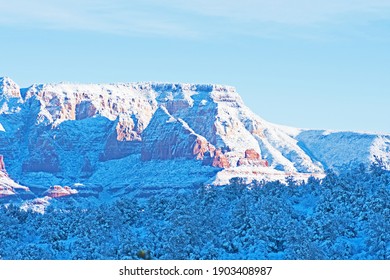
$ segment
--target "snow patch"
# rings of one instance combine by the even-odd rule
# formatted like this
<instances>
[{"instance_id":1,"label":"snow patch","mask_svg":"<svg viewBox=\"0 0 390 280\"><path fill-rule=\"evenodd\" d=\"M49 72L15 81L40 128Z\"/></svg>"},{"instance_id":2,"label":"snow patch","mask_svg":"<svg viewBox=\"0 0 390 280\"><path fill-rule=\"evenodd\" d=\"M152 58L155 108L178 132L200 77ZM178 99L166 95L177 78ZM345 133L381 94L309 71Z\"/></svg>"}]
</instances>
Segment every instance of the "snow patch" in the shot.
<instances>
[{"instance_id":1,"label":"snow patch","mask_svg":"<svg viewBox=\"0 0 390 280\"><path fill-rule=\"evenodd\" d=\"M370 161L373 162L377 159L374 158L376 157L381 160L382 160L385 166L384 167L388 170L390 170L390 137L386 136L379 136L377 137L376 137L372 144L370 148Z\"/></svg>"},{"instance_id":2,"label":"snow patch","mask_svg":"<svg viewBox=\"0 0 390 280\"><path fill-rule=\"evenodd\" d=\"M21 210L26 211L30 211L42 214L44 214L46 209L50 204L50 202L49 202L52 198L48 196L46 196L42 198L37 198L32 200L28 200L23 203L20 207Z\"/></svg>"}]
</instances>

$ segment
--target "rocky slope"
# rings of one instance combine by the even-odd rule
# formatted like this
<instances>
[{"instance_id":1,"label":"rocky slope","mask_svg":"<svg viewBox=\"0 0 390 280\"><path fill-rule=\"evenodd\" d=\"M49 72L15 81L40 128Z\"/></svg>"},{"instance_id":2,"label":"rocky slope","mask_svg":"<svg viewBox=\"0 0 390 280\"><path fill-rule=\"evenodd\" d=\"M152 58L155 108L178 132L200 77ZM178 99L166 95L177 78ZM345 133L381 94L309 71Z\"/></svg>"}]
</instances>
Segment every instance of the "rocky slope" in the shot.
<instances>
[{"instance_id":1,"label":"rocky slope","mask_svg":"<svg viewBox=\"0 0 390 280\"><path fill-rule=\"evenodd\" d=\"M2 155L0 155L0 198L6 197L9 196L14 195L19 192L19 193L23 193L30 192L29 188L21 185L17 183L9 177L8 173L7 173Z\"/></svg>"},{"instance_id":2,"label":"rocky slope","mask_svg":"<svg viewBox=\"0 0 390 280\"><path fill-rule=\"evenodd\" d=\"M9 175L0 177L0 181L13 178L34 189L37 196L46 194L50 187L58 185L58 189L78 183L95 190L94 195L100 192L108 196L119 195L143 188L150 190L166 186L186 187L201 183L216 184L225 184L233 177L242 177L251 180L281 180L290 175L302 180L312 175L321 177L326 168L339 168L354 161L369 164L376 156L381 157L390 168L390 136L350 132L333 132L295 129L272 124L255 115L244 103L233 87L214 85L177 84L157 83L97 84L88 85L63 83L55 84L35 84L27 88L21 88L9 78L0 78L0 152L4 157Z\"/></svg>"}]
</instances>

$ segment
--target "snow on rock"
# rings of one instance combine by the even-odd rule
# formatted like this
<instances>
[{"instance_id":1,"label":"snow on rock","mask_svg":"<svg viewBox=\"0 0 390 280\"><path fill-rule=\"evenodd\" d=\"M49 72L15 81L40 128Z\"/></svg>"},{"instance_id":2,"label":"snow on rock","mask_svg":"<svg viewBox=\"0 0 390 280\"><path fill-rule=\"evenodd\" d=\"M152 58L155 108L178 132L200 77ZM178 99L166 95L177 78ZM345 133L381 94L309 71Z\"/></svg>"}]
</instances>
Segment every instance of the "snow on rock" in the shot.
<instances>
[{"instance_id":1,"label":"snow on rock","mask_svg":"<svg viewBox=\"0 0 390 280\"><path fill-rule=\"evenodd\" d=\"M278 180L282 183L286 183L286 179L291 176L297 181L307 181L311 177L320 179L324 178L325 174L323 173L310 173L288 172L281 171L266 167L249 165L243 165L238 167L232 168L228 168L224 169L217 173L215 178L211 182L213 185L220 186L229 184L231 179L236 178L241 178L245 180L248 184L254 181L274 181Z\"/></svg>"},{"instance_id":2,"label":"snow on rock","mask_svg":"<svg viewBox=\"0 0 390 280\"><path fill-rule=\"evenodd\" d=\"M256 150L251 149L247 149L243 158L240 158L237 164L237 166L249 165L254 166L268 167L269 165L268 161L261 159L260 154L255 151Z\"/></svg>"},{"instance_id":3,"label":"snow on rock","mask_svg":"<svg viewBox=\"0 0 390 280\"><path fill-rule=\"evenodd\" d=\"M128 116L136 120L137 123L132 131L142 131L147 125L157 107L155 99L155 93L150 90L150 84L113 84L99 85L93 84L89 85L61 83L59 84L52 84L34 85L27 90L26 98L35 97L40 103L40 110L38 119L38 123L52 124L56 126L67 120L80 120L98 115L105 117L113 121L119 116Z\"/></svg>"},{"instance_id":4,"label":"snow on rock","mask_svg":"<svg viewBox=\"0 0 390 280\"><path fill-rule=\"evenodd\" d=\"M321 163L310 156L306 152L299 144L297 140L279 127L263 121L263 129L262 134L254 134L260 146L263 153L263 157L267 160L272 168L283 171L292 172L314 173L323 172L323 167Z\"/></svg>"},{"instance_id":5,"label":"snow on rock","mask_svg":"<svg viewBox=\"0 0 390 280\"><path fill-rule=\"evenodd\" d=\"M134 131L134 126L136 122L131 118L125 118L121 116L113 123L107 135L106 139L101 139L105 142L104 151L99 155L99 160L104 161L122 158L135 153L140 153L141 147L141 130Z\"/></svg>"},{"instance_id":6,"label":"snow on rock","mask_svg":"<svg viewBox=\"0 0 390 280\"><path fill-rule=\"evenodd\" d=\"M24 192L28 192L30 191L28 187L21 185L17 183L6 175L6 174L0 171L0 190L2 190L6 193L13 193L15 194L19 192L20 191Z\"/></svg>"},{"instance_id":7,"label":"snow on rock","mask_svg":"<svg viewBox=\"0 0 390 280\"><path fill-rule=\"evenodd\" d=\"M78 191L69 187L70 186L64 186L64 187L57 185L53 185L55 186L50 187L50 189L46 192L49 197L53 198L57 198L65 196L73 195L78 193Z\"/></svg>"},{"instance_id":8,"label":"snow on rock","mask_svg":"<svg viewBox=\"0 0 390 280\"><path fill-rule=\"evenodd\" d=\"M42 198L38 198L30 200L25 201L20 207L21 210L28 211L36 212L42 214L44 214L46 209L50 204L50 201L52 198L48 196L46 196Z\"/></svg>"},{"instance_id":9,"label":"snow on rock","mask_svg":"<svg viewBox=\"0 0 390 280\"><path fill-rule=\"evenodd\" d=\"M179 158L171 160L156 160L142 161L141 157L138 153L137 155L131 155L125 158L109 161L99 163L96 170L88 180L88 185L102 185L103 189L102 197L110 199L114 196L127 195L132 195L135 193L141 193L146 196L149 193L158 193L165 189L189 189L196 185L200 185L212 179L220 169L215 168L208 165L203 165L201 160L190 160L183 158ZM110 174L116 174L111 177Z\"/></svg>"},{"instance_id":10,"label":"snow on rock","mask_svg":"<svg viewBox=\"0 0 390 280\"><path fill-rule=\"evenodd\" d=\"M208 153L203 162L206 165L210 165L214 167L223 168L228 168L231 166L229 161L227 157L223 151L222 152L221 148L219 148L215 150L214 154L212 154Z\"/></svg>"},{"instance_id":11,"label":"snow on rock","mask_svg":"<svg viewBox=\"0 0 390 280\"><path fill-rule=\"evenodd\" d=\"M193 146L193 155L197 157L195 158L198 160L203 160L207 154L209 157L215 156L215 147L208 142L204 137L198 137L195 141L194 145Z\"/></svg>"},{"instance_id":12,"label":"snow on rock","mask_svg":"<svg viewBox=\"0 0 390 280\"><path fill-rule=\"evenodd\" d=\"M374 162L377 158L381 160L385 166L386 169L390 170L390 135L387 136L383 135L382 136L378 136L374 139L370 148L370 154L369 158L370 162Z\"/></svg>"},{"instance_id":13,"label":"snow on rock","mask_svg":"<svg viewBox=\"0 0 390 280\"><path fill-rule=\"evenodd\" d=\"M14 190L12 190L14 189L5 185L1 182L0 185L0 198L9 196L14 195L16 194Z\"/></svg>"},{"instance_id":14,"label":"snow on rock","mask_svg":"<svg viewBox=\"0 0 390 280\"><path fill-rule=\"evenodd\" d=\"M8 99L12 98L21 99L20 87L12 80L10 78L6 77L0 77L0 99L6 98Z\"/></svg>"},{"instance_id":15,"label":"snow on rock","mask_svg":"<svg viewBox=\"0 0 390 280\"><path fill-rule=\"evenodd\" d=\"M122 158L143 150L142 160L169 159L177 157L192 158L190 149L194 141L208 142L196 157L200 160L208 149L212 157L214 147L223 150L222 162L214 164L220 166L227 166L226 158L230 165L235 165L246 149L252 149L262 155L269 163L272 167L281 170L305 172L318 171L322 168L303 153L291 137L282 131L275 128L252 113L243 103L241 98L233 87L214 85L173 84L155 83L139 83L99 85L61 84L34 85L26 90L26 100L33 98L39 102L39 109L35 118L38 126L28 148L29 155L23 166L23 171L62 172L66 170L86 169L92 170L97 158L103 161ZM85 136L71 128L70 124L65 125L65 121L73 121L75 127L85 130L87 122L97 129L100 122L87 121L101 117L107 118L107 128L101 127L95 132ZM151 131L157 136L161 132L168 131L165 136L169 135L169 129L181 126L182 130L176 133L176 141L171 137L165 137L164 151L156 153L163 141L149 141L153 137ZM74 159L75 168L68 168L62 152L58 154L58 148L75 152L82 155L82 159ZM83 139L83 143L99 142L99 145L91 145L87 149L77 150L76 138ZM157 119L165 117L159 112L158 107L164 108L170 117L156 126ZM172 146L180 142L191 129L190 138L187 144L179 143L173 150ZM83 128L76 122L85 122ZM153 118L153 125L146 129ZM95 135L96 140L88 139ZM145 134L148 139L143 141ZM40 156L41 150L46 151ZM265 131L269 137L264 136ZM183 129L188 126L189 130ZM196 135L196 140L192 139Z\"/></svg>"},{"instance_id":16,"label":"snow on rock","mask_svg":"<svg viewBox=\"0 0 390 280\"><path fill-rule=\"evenodd\" d=\"M6 170L4 161L3 156L4 155L0 155L0 198L8 196L17 194L18 191L26 192L30 191L28 187L23 186L17 183L10 178Z\"/></svg>"},{"instance_id":17,"label":"snow on rock","mask_svg":"<svg viewBox=\"0 0 390 280\"><path fill-rule=\"evenodd\" d=\"M190 128L186 122L180 119L175 119L168 111L165 107L161 106L155 113L149 125L142 134L143 139L141 153L141 158L143 161L152 160L163 160L179 158L196 159L203 159L205 151L213 154L215 149L205 138L197 134Z\"/></svg>"},{"instance_id":18,"label":"snow on rock","mask_svg":"<svg viewBox=\"0 0 390 280\"><path fill-rule=\"evenodd\" d=\"M325 168L331 168L336 169L352 163L362 163L368 165L374 161L374 156L376 156L383 159L385 164L389 167L390 159L390 135L380 135L368 133L337 131L311 130L307 130L300 133L296 138L299 144L306 152L310 156L321 162Z\"/></svg>"},{"instance_id":19,"label":"snow on rock","mask_svg":"<svg viewBox=\"0 0 390 280\"><path fill-rule=\"evenodd\" d=\"M255 151L256 150L251 149L247 149L246 151L245 149L245 158L248 159L255 160L259 160L260 158L260 154Z\"/></svg>"},{"instance_id":20,"label":"snow on rock","mask_svg":"<svg viewBox=\"0 0 390 280\"><path fill-rule=\"evenodd\" d=\"M19 86L12 80L10 78L6 77L0 77L0 114L11 114L20 111L20 107L23 102L21 95Z\"/></svg>"},{"instance_id":21,"label":"snow on rock","mask_svg":"<svg viewBox=\"0 0 390 280\"><path fill-rule=\"evenodd\" d=\"M255 115L243 102L240 96L233 87L207 84L163 83L74 84L68 83L46 84L36 84L21 90L10 78L0 78L0 152L6 159L9 177L4 171L1 179L4 193L14 193L17 188L4 187L5 181L11 184L11 177L24 183L65 186L77 181L89 186L103 185L103 189L118 193L147 184L154 188L158 185L166 186L173 182L186 187L203 182L219 184L228 182L230 178L239 177L254 180L280 180L289 175L299 178L306 178L312 174L320 178L326 168L337 168L354 161L369 164L379 156L390 169L390 136L365 133L306 130L272 124ZM70 192L61 186L58 194Z\"/></svg>"}]
</instances>

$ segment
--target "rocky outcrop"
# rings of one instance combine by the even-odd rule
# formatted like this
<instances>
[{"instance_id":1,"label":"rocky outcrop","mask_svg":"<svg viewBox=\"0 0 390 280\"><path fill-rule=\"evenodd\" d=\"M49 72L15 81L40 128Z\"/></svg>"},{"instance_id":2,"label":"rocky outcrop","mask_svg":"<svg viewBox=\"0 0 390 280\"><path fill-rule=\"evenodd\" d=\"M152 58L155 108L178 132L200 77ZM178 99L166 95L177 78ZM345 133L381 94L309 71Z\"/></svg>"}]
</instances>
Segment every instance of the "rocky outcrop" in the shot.
<instances>
[{"instance_id":1,"label":"rocky outcrop","mask_svg":"<svg viewBox=\"0 0 390 280\"><path fill-rule=\"evenodd\" d=\"M197 159L203 159L205 153L208 152L213 153L215 148L203 137L195 133L183 120L174 118L167 110L165 107L160 107L155 113L147 128L145 130L142 135L141 159L144 161L151 160L165 160L178 158Z\"/></svg>"},{"instance_id":2,"label":"rocky outcrop","mask_svg":"<svg viewBox=\"0 0 390 280\"><path fill-rule=\"evenodd\" d=\"M21 105L23 102L23 98L22 100L20 89L18 85L8 77L0 77L0 115L4 113L8 114L13 113L19 112L21 109Z\"/></svg>"},{"instance_id":3,"label":"rocky outcrop","mask_svg":"<svg viewBox=\"0 0 390 280\"><path fill-rule=\"evenodd\" d=\"M203 164L221 168L229 168L230 164L228 158L222 151L222 149L217 149L205 138L195 133L183 120L174 118L165 107L160 107L156 112L147 128L142 135L143 143L142 141L141 159L145 161L152 160L164 160L180 158L203 160Z\"/></svg>"},{"instance_id":4,"label":"rocky outcrop","mask_svg":"<svg viewBox=\"0 0 390 280\"><path fill-rule=\"evenodd\" d=\"M14 81L7 77L0 77L0 99L2 99L4 97L8 99L12 98L21 99L20 89L19 87Z\"/></svg>"},{"instance_id":5,"label":"rocky outcrop","mask_svg":"<svg viewBox=\"0 0 390 280\"><path fill-rule=\"evenodd\" d=\"M229 161L227 157L223 152L221 148L217 148L219 149L215 149L214 153L211 153L207 152L203 161L204 166L205 165L208 165L219 168L228 168L231 166Z\"/></svg>"},{"instance_id":6,"label":"rocky outcrop","mask_svg":"<svg viewBox=\"0 0 390 280\"><path fill-rule=\"evenodd\" d=\"M9 196L17 194L18 191L25 192L31 191L28 189L30 188L21 185L12 180L7 173L4 162L3 155L0 155L0 198Z\"/></svg>"},{"instance_id":7,"label":"rocky outcrop","mask_svg":"<svg viewBox=\"0 0 390 280\"><path fill-rule=\"evenodd\" d=\"M138 125L132 127L137 131L140 127L142 131L147 125L157 107L157 103L152 94L150 86L144 88L142 84L122 84L88 85L59 83L61 84L52 84L34 85L26 90L26 99L34 98L40 102L39 123L52 124L56 126L65 121L70 120L81 120L98 116L105 117L112 121L123 115L128 116L136 115L138 119Z\"/></svg>"},{"instance_id":8,"label":"rocky outcrop","mask_svg":"<svg viewBox=\"0 0 390 280\"><path fill-rule=\"evenodd\" d=\"M51 197L52 198L56 198L73 195L78 193L78 191L69 187L70 186L64 186L64 187L57 185L56 185L52 187L47 191L47 196Z\"/></svg>"},{"instance_id":9,"label":"rocky outcrop","mask_svg":"<svg viewBox=\"0 0 390 280\"><path fill-rule=\"evenodd\" d=\"M221 149L217 149L213 158L211 165L214 167L225 168L229 168L230 166L230 164L227 157L224 155Z\"/></svg>"},{"instance_id":10,"label":"rocky outcrop","mask_svg":"<svg viewBox=\"0 0 390 280\"><path fill-rule=\"evenodd\" d=\"M193 151L193 155L197 157L195 158L198 160L203 160L205 156L206 152L207 153L211 156L214 156L215 151L215 147L209 143L206 139L202 137L197 137L194 143Z\"/></svg>"},{"instance_id":11,"label":"rocky outcrop","mask_svg":"<svg viewBox=\"0 0 390 280\"><path fill-rule=\"evenodd\" d=\"M247 149L244 154L244 158L240 158L237 164L237 166L251 166L268 167L269 165L267 160L265 160L261 159L261 157L259 153L258 153L253 149Z\"/></svg>"},{"instance_id":12,"label":"rocky outcrop","mask_svg":"<svg viewBox=\"0 0 390 280\"><path fill-rule=\"evenodd\" d=\"M81 120L87 118L93 117L97 112L97 109L94 104L90 101L83 101L79 103L78 103L75 108L75 119L77 120Z\"/></svg>"},{"instance_id":13,"label":"rocky outcrop","mask_svg":"<svg viewBox=\"0 0 390 280\"><path fill-rule=\"evenodd\" d=\"M140 135L143 130L143 126L140 123L137 117L133 113L130 117L130 115L122 115L118 118L115 129L116 135L116 140L119 141L141 141L141 137Z\"/></svg>"},{"instance_id":14,"label":"rocky outcrop","mask_svg":"<svg viewBox=\"0 0 390 280\"><path fill-rule=\"evenodd\" d=\"M188 101L190 100L182 99L184 100L171 100L167 101L165 105L169 113L170 112L172 114L176 114L178 111L189 108L192 104Z\"/></svg>"},{"instance_id":15,"label":"rocky outcrop","mask_svg":"<svg viewBox=\"0 0 390 280\"><path fill-rule=\"evenodd\" d=\"M117 120L113 127L111 128L110 133L107 138L105 144L103 152L100 154L99 159L101 161L106 161L110 160L123 158L132 154L139 154L141 151L141 137L137 132L133 130L134 124L133 122L131 126L126 122L124 121Z\"/></svg>"},{"instance_id":16,"label":"rocky outcrop","mask_svg":"<svg viewBox=\"0 0 390 280\"><path fill-rule=\"evenodd\" d=\"M245 158L251 160L259 160L260 158L260 154L258 153L253 149L248 149L246 150L245 151Z\"/></svg>"}]
</instances>

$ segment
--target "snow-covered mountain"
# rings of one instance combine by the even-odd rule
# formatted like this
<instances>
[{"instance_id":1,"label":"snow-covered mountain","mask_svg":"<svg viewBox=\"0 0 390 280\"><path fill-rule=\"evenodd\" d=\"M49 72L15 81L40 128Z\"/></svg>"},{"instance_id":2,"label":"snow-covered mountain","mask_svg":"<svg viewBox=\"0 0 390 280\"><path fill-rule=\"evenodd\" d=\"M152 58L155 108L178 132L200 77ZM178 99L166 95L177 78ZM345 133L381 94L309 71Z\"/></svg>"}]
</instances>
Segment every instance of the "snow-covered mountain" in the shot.
<instances>
[{"instance_id":1,"label":"snow-covered mountain","mask_svg":"<svg viewBox=\"0 0 390 280\"><path fill-rule=\"evenodd\" d=\"M182 188L204 183L217 185L226 184L232 177L242 177L248 180L281 180L290 175L302 180L311 176L321 177L327 168L339 168L343 165L355 162L369 164L377 155L390 167L390 135L382 135L352 132L338 132L296 129L272 124L255 115L244 103L234 87L215 85L179 84L159 83L81 84L60 83L56 84L35 84L27 88L21 88L9 78L0 78L0 152L3 156L8 176L0 176L1 185L7 180L13 180L28 187L37 196L47 195L55 186L69 190L80 190L72 193L109 197L126 194L141 190L145 192L157 191L166 186ZM10 192L18 193L17 188L11 188Z\"/></svg>"}]
</instances>

